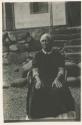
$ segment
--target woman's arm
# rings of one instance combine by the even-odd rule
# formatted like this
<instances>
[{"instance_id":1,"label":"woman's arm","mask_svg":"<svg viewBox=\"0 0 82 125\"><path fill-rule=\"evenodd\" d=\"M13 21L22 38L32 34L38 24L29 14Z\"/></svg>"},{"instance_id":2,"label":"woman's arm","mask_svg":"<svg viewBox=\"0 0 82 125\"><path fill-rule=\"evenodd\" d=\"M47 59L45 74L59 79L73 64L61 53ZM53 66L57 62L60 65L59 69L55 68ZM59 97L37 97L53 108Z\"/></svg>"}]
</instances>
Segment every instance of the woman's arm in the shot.
<instances>
[{"instance_id":1,"label":"woman's arm","mask_svg":"<svg viewBox=\"0 0 82 125\"><path fill-rule=\"evenodd\" d=\"M33 68L33 77L34 77L36 81L35 88L38 89L41 87L41 81L39 77L39 75L38 68Z\"/></svg>"}]
</instances>

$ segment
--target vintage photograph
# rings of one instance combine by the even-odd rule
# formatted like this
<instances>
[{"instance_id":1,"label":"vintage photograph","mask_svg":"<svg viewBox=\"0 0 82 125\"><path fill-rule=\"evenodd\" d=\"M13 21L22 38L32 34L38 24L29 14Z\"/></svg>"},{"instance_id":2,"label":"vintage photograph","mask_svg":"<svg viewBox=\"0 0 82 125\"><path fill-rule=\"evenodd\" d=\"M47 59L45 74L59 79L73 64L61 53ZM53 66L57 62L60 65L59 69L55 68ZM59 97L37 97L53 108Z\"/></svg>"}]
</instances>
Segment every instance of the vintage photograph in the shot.
<instances>
[{"instance_id":1,"label":"vintage photograph","mask_svg":"<svg viewBox=\"0 0 82 125\"><path fill-rule=\"evenodd\" d=\"M19 122L26 121L24 122L35 121L81 121L81 1L47 1L45 2L40 1L36 2L2 2L2 55L3 65L2 63L3 71L3 83L2 87L3 91L3 115L5 123L12 122Z\"/></svg>"}]
</instances>

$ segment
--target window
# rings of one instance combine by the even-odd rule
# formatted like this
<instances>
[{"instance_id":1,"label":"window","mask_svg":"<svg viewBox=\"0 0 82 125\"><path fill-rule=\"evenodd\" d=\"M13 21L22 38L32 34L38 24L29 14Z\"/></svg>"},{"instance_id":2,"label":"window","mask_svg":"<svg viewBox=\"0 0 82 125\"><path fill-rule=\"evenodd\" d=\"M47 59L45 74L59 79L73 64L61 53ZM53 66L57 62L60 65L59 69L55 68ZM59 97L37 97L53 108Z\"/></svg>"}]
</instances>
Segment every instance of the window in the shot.
<instances>
[{"instance_id":1,"label":"window","mask_svg":"<svg viewBox=\"0 0 82 125\"><path fill-rule=\"evenodd\" d=\"M48 2L31 2L30 5L30 13L33 14L46 13L48 13Z\"/></svg>"}]
</instances>

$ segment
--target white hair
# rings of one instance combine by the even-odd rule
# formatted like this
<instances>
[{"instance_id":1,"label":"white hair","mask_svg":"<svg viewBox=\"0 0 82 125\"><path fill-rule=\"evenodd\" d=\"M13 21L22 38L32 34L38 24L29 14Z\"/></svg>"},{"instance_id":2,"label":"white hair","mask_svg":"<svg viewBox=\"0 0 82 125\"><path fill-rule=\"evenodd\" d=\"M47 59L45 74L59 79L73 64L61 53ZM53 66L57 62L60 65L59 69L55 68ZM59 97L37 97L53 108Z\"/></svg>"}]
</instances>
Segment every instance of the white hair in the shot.
<instances>
[{"instance_id":1,"label":"white hair","mask_svg":"<svg viewBox=\"0 0 82 125\"><path fill-rule=\"evenodd\" d=\"M51 35L48 33L46 33L42 35L40 39L40 42L46 38L51 40Z\"/></svg>"}]
</instances>

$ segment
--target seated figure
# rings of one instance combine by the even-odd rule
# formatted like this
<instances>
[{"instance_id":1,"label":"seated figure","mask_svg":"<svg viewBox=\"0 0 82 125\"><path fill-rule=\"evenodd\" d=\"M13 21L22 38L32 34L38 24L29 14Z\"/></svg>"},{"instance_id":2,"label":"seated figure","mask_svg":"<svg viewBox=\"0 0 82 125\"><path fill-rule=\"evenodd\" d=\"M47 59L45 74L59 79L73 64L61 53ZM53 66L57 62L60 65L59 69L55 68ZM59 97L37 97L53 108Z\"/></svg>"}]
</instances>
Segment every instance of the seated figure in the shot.
<instances>
[{"instance_id":1,"label":"seated figure","mask_svg":"<svg viewBox=\"0 0 82 125\"><path fill-rule=\"evenodd\" d=\"M65 76L65 60L64 55L63 55L57 50L52 48L52 38L50 34L46 33L41 36L40 41L42 48L36 55L32 63L32 69L30 82L32 83L28 86L27 103L27 114L30 119L47 118L52 117L62 119L66 118L67 119L75 118L75 111L74 113L75 107L74 100L69 89L66 85ZM72 112L71 115L66 115L71 113L68 112ZM61 117L62 116L64 117Z\"/></svg>"}]
</instances>

